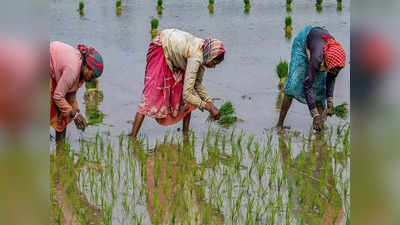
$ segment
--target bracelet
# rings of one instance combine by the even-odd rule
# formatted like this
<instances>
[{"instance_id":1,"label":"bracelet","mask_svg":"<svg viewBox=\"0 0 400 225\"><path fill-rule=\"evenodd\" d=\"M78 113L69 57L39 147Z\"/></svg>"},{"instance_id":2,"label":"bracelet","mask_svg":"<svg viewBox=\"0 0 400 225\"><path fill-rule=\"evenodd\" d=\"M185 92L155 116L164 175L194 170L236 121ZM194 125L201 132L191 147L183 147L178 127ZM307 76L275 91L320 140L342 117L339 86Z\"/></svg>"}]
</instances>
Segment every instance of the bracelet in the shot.
<instances>
[{"instance_id":1,"label":"bracelet","mask_svg":"<svg viewBox=\"0 0 400 225\"><path fill-rule=\"evenodd\" d=\"M75 120L77 117L79 113L80 112L76 112L75 115L72 120Z\"/></svg>"},{"instance_id":2,"label":"bracelet","mask_svg":"<svg viewBox=\"0 0 400 225\"><path fill-rule=\"evenodd\" d=\"M320 116L320 115L317 108L315 108L311 110L312 117L313 119L318 116Z\"/></svg>"}]
</instances>

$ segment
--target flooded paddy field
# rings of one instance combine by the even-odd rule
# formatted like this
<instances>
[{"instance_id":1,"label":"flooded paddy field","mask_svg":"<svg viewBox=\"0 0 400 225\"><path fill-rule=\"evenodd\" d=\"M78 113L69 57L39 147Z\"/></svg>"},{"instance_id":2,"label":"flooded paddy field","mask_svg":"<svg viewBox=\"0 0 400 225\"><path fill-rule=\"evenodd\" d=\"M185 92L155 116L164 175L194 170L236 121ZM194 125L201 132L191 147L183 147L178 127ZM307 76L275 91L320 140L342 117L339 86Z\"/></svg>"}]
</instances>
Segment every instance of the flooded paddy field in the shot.
<instances>
[{"instance_id":1,"label":"flooded paddy field","mask_svg":"<svg viewBox=\"0 0 400 225\"><path fill-rule=\"evenodd\" d=\"M297 102L293 103L286 120L291 129L280 134L273 128L277 122L279 110L276 106L280 94L278 88L279 79L274 68L281 60L290 60L291 39L285 37L285 17L292 16L292 38L308 24L324 26L341 42L345 50L349 55L350 3L344 0L342 11L337 11L337 1L324 0L322 12L316 11L315 0L296 0L291 4L292 12L286 12L286 1L250 1L252 7L245 13L244 1L216 0L211 14L208 1L171 0L163 1L162 15L157 12L157 1L140 1L122 0L120 13L116 13L116 3L112 1L90 0L85 1L84 14L77 12L79 1L67 1L51 0L51 39L65 42L72 45L83 43L94 47L102 53L105 63L104 72L97 84L89 84L78 92L79 107L89 120L90 125L83 134L72 125L67 128L67 145L57 147L52 139L51 164L51 176L52 224L248 224L332 224L334 220L339 224L349 224L350 158L348 121L328 118L326 131L321 136L309 132L312 121L306 106ZM207 122L208 113L197 110L193 112L190 127L192 132L189 142L184 145L180 135L181 123L168 127L161 127L152 119L146 118L142 126L140 142L132 144L128 137L142 92L147 48L151 39L151 18L159 19L158 31L168 28L182 29L202 38L214 37L222 40L227 51L224 62L215 68L206 70L203 84L218 108L224 101L232 101L238 115L243 121L225 130ZM335 103L349 102L350 78L350 67L349 63L336 79L335 94Z\"/></svg>"}]
</instances>

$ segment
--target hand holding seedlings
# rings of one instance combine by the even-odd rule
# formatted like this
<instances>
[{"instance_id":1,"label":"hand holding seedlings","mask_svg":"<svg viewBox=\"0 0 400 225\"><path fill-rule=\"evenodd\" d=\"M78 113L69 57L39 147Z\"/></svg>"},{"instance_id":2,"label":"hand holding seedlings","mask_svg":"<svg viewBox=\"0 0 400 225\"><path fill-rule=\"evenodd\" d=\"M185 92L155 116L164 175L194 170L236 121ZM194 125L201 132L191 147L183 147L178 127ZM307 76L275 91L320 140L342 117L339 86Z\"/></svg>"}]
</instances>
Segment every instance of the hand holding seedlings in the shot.
<instances>
[{"instance_id":1,"label":"hand holding seedlings","mask_svg":"<svg viewBox=\"0 0 400 225\"><path fill-rule=\"evenodd\" d=\"M206 110L210 112L210 117L216 120L219 120L220 118L220 114L218 110L214 105L212 102L208 102L205 107Z\"/></svg>"},{"instance_id":2,"label":"hand holding seedlings","mask_svg":"<svg viewBox=\"0 0 400 225\"><path fill-rule=\"evenodd\" d=\"M87 126L87 122L84 116L78 112L74 114L73 120L76 126L79 130L85 131L85 129Z\"/></svg>"},{"instance_id":3,"label":"hand holding seedlings","mask_svg":"<svg viewBox=\"0 0 400 225\"><path fill-rule=\"evenodd\" d=\"M323 126L323 121L321 115L316 115L313 119L313 129L317 131L318 132L320 132L322 130Z\"/></svg>"}]
</instances>

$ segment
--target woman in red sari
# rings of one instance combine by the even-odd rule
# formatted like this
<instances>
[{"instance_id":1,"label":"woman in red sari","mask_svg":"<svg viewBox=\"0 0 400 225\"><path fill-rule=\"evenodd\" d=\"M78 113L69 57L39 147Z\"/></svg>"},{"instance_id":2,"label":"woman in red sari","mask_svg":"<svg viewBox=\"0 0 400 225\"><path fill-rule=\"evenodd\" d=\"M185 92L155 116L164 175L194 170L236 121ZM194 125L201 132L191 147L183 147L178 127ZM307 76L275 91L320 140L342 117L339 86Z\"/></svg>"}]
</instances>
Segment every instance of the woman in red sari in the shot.
<instances>
[{"instance_id":1,"label":"woman in red sari","mask_svg":"<svg viewBox=\"0 0 400 225\"><path fill-rule=\"evenodd\" d=\"M188 133L191 113L194 109L198 108L209 111L211 117L218 119L220 114L202 85L203 78L205 67L212 68L223 61L225 50L221 41L214 39L210 39L204 40L196 37L186 32L175 29L168 29L160 32L160 34L154 38L150 45L147 55L147 61L142 99L138 108L132 130L132 136L135 140L145 116L153 117L161 125L165 126L174 124L183 119L183 133L185 137Z\"/></svg>"}]
</instances>

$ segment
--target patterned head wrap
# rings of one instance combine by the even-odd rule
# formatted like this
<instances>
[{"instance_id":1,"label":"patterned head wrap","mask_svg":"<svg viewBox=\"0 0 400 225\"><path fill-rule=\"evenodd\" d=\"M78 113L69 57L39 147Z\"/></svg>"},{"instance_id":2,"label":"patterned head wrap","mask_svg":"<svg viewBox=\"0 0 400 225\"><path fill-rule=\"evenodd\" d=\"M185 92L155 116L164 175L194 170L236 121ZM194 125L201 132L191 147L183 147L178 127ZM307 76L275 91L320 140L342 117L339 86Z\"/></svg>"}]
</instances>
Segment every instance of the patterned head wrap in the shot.
<instances>
[{"instance_id":1,"label":"patterned head wrap","mask_svg":"<svg viewBox=\"0 0 400 225\"><path fill-rule=\"evenodd\" d=\"M210 62L215 58L221 54L225 52L224 46L222 42L216 39L212 39L210 38L205 40L202 47L203 51L203 56L204 64L208 64Z\"/></svg>"},{"instance_id":2,"label":"patterned head wrap","mask_svg":"<svg viewBox=\"0 0 400 225\"><path fill-rule=\"evenodd\" d=\"M103 60L99 52L97 52L94 48L90 47L85 47L87 46L81 44L77 46L77 48L80 52L82 54L84 63L93 71L94 71L96 77L100 77L103 71Z\"/></svg>"},{"instance_id":3,"label":"patterned head wrap","mask_svg":"<svg viewBox=\"0 0 400 225\"><path fill-rule=\"evenodd\" d=\"M330 70L336 67L345 67L346 59L346 54L339 42L332 38L325 35L322 36L327 42L324 48L324 55L325 63L328 69L329 70Z\"/></svg>"}]
</instances>

